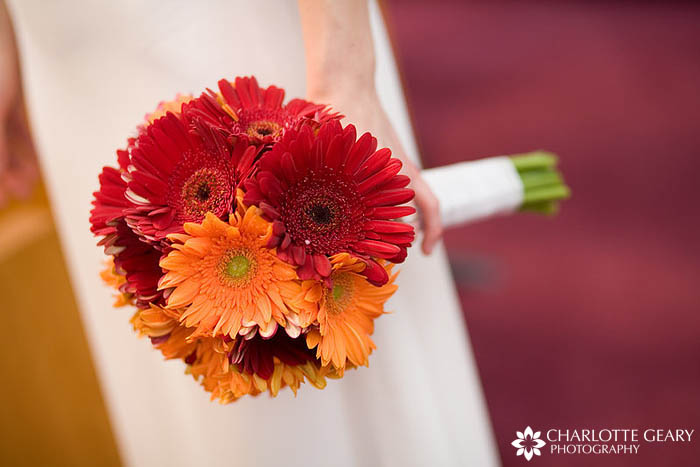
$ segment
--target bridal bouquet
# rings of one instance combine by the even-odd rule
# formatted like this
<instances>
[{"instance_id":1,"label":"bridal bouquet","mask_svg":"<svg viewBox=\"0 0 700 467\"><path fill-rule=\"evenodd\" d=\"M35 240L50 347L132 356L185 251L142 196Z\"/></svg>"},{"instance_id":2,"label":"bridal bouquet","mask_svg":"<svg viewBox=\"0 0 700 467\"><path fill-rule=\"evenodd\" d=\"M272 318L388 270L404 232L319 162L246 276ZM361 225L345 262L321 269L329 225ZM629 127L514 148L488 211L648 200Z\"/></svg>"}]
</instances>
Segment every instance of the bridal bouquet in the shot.
<instances>
[{"instance_id":1,"label":"bridal bouquet","mask_svg":"<svg viewBox=\"0 0 700 467\"><path fill-rule=\"evenodd\" d=\"M414 237L414 227L400 220L416 211L406 204L414 197L407 176L398 173L402 165L387 148L377 149L377 141L369 132L358 136L353 125L341 126L340 115L321 105L295 98L284 105L284 91L274 86L260 88L254 78L236 78L234 82L220 80L217 91L208 90L199 97L185 96L160 104L128 141L126 149L117 151L117 167L105 167L99 177L100 189L94 195L91 228L110 259L102 278L118 291L117 305L130 305L136 309L130 322L168 359L180 359L204 388L223 403L268 391L273 397L286 385L295 392L304 381L323 389L327 378L341 378L346 369L368 364L368 355L376 348L371 338L376 317L382 316L384 304L397 289L393 264L403 262Z\"/></svg>"}]
</instances>

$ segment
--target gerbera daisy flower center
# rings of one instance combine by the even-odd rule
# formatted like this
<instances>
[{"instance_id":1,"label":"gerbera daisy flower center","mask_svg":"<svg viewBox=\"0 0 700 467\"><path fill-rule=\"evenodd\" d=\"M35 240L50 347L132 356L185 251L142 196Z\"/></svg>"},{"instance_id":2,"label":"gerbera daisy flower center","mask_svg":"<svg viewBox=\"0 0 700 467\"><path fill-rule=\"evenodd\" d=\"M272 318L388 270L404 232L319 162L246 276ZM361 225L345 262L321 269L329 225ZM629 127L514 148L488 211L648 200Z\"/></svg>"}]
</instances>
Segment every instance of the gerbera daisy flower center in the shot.
<instances>
[{"instance_id":1,"label":"gerbera daisy flower center","mask_svg":"<svg viewBox=\"0 0 700 467\"><path fill-rule=\"evenodd\" d=\"M330 277L334 286L330 289L324 289L325 301L328 312L332 314L341 314L346 308L352 304L354 293L354 281L352 275L349 273L343 272L341 273L335 273Z\"/></svg>"},{"instance_id":2,"label":"gerbera daisy flower center","mask_svg":"<svg viewBox=\"0 0 700 467\"><path fill-rule=\"evenodd\" d=\"M250 262L247 257L242 255L238 255L230 259L227 265L226 270L229 277L235 278L239 278L247 274L250 267Z\"/></svg>"},{"instance_id":3,"label":"gerbera daisy flower center","mask_svg":"<svg viewBox=\"0 0 700 467\"><path fill-rule=\"evenodd\" d=\"M211 187L206 183L202 183L197 190L196 197L201 201L206 201L209 199L211 192Z\"/></svg>"},{"instance_id":4,"label":"gerbera daisy flower center","mask_svg":"<svg viewBox=\"0 0 700 467\"><path fill-rule=\"evenodd\" d=\"M209 168L202 168L190 175L184 183L181 191L181 195L183 214L188 218L200 218L207 212L216 212L222 203L228 196L229 189L227 185L220 180L219 174L216 170Z\"/></svg>"},{"instance_id":5,"label":"gerbera daisy flower center","mask_svg":"<svg viewBox=\"0 0 700 467\"><path fill-rule=\"evenodd\" d=\"M281 131L282 127L281 125L275 122L271 121L257 121L249 124L246 132L250 137L264 138L268 136L275 136Z\"/></svg>"},{"instance_id":6,"label":"gerbera daisy flower center","mask_svg":"<svg viewBox=\"0 0 700 467\"><path fill-rule=\"evenodd\" d=\"M364 217L358 194L353 185L329 169L323 173L312 173L287 190L281 209L281 217L289 233L296 244L304 245L308 254L331 254L344 249L352 242L357 240L364 222Z\"/></svg>"},{"instance_id":7,"label":"gerbera daisy flower center","mask_svg":"<svg viewBox=\"0 0 700 467\"><path fill-rule=\"evenodd\" d=\"M229 251L221 256L219 267L221 282L227 286L240 287L247 285L255 278L257 267L257 262L255 256L252 251L235 249Z\"/></svg>"},{"instance_id":8,"label":"gerbera daisy flower center","mask_svg":"<svg viewBox=\"0 0 700 467\"><path fill-rule=\"evenodd\" d=\"M345 292L345 290L343 286L339 284L335 284L332 289L332 293L334 301L339 301L343 296Z\"/></svg>"},{"instance_id":9,"label":"gerbera daisy flower center","mask_svg":"<svg viewBox=\"0 0 700 467\"><path fill-rule=\"evenodd\" d=\"M291 121L289 114L283 110L254 109L252 110L242 110L238 116L238 131L245 133L252 138L259 139L266 139L277 137L282 131Z\"/></svg>"},{"instance_id":10,"label":"gerbera daisy flower center","mask_svg":"<svg viewBox=\"0 0 700 467\"><path fill-rule=\"evenodd\" d=\"M311 218L316 224L328 224L332 222L333 218L333 213L330 207L326 205L321 204L317 204L310 207L308 214Z\"/></svg>"}]
</instances>

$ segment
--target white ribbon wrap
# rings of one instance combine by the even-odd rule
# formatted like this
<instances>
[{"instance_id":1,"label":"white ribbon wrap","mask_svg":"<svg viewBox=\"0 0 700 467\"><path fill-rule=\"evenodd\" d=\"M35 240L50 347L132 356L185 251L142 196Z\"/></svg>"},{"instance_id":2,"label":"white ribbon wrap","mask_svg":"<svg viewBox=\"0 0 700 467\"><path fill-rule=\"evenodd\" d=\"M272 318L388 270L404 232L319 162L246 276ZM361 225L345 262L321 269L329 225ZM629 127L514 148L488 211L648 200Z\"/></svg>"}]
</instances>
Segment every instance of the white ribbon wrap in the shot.
<instances>
[{"instance_id":1,"label":"white ribbon wrap","mask_svg":"<svg viewBox=\"0 0 700 467\"><path fill-rule=\"evenodd\" d=\"M475 161L465 162L423 170L422 175L439 200L442 223L445 228L486 218L494 215L512 212L522 204L524 196L524 188L520 177L510 159L504 155Z\"/></svg>"}]
</instances>

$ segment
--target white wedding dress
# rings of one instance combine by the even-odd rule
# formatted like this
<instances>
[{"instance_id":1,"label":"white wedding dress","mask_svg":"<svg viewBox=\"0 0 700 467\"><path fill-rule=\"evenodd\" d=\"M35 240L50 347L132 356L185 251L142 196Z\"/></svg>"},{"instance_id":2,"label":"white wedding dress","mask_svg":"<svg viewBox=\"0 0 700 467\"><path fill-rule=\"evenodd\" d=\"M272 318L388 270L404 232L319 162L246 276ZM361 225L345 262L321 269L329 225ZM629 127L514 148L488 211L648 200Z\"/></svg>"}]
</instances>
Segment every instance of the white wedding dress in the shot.
<instances>
[{"instance_id":1,"label":"white wedding dress","mask_svg":"<svg viewBox=\"0 0 700 467\"><path fill-rule=\"evenodd\" d=\"M121 456L128 466L218 466L490 466L498 463L493 437L453 283L442 247L429 258L413 247L401 269L398 292L387 308L396 312L378 319L375 336L378 348L370 358L370 367L348 372L343 380L331 381L322 392L305 384L296 398L288 390L275 399L267 397L245 398L226 407L209 401L209 396L189 377L180 361L164 362L146 339L137 340L129 323L130 311L112 308L112 293L99 280L104 255L89 231L88 214L100 167L115 164L115 152L157 102L183 92L195 92L214 85L219 78L255 74L262 85L274 83L286 88L288 97L304 97L304 58L297 1L191 1L145 2L141 0L79 1L10 0L21 51L25 85L42 166L100 382ZM378 89L407 149L417 156L389 43L375 3L371 7L378 63Z\"/></svg>"}]
</instances>

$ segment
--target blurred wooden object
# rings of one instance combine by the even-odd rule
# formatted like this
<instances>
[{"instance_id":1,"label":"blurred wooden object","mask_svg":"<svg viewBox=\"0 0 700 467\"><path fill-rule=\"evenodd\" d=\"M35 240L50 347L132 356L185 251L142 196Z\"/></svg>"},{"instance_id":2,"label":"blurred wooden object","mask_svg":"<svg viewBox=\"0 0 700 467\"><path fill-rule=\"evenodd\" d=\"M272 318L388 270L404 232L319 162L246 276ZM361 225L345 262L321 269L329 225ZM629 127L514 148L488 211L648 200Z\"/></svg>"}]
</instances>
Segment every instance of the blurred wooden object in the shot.
<instances>
[{"instance_id":1,"label":"blurred wooden object","mask_svg":"<svg viewBox=\"0 0 700 467\"><path fill-rule=\"evenodd\" d=\"M112 466L121 464L101 395L56 233L45 194L41 186L31 200L22 203L15 201L0 212L0 290L3 327L3 337L0 341L0 370L2 377L0 388L0 447L3 466Z\"/></svg>"}]
</instances>

